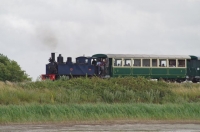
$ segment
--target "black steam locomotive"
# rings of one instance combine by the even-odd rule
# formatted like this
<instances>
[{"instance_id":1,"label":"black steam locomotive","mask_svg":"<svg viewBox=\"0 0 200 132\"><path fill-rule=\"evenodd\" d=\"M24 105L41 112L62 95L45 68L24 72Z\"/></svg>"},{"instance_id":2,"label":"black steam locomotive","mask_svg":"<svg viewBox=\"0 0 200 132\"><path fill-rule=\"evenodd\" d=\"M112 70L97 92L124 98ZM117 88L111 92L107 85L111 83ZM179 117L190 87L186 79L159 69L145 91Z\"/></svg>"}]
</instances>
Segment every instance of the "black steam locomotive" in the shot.
<instances>
[{"instance_id":1,"label":"black steam locomotive","mask_svg":"<svg viewBox=\"0 0 200 132\"><path fill-rule=\"evenodd\" d=\"M82 56L76 58L76 62L74 64L71 57L67 57L67 61L65 62L64 63L63 58L61 54L57 57L57 62L55 59L55 53L51 53L51 57L48 64L46 64L46 74L43 74L42 77L43 80L47 79L54 80L55 80L63 76L72 77L89 76L87 77L93 76L97 76L101 75L102 76L104 72L102 69L104 69L104 65L97 65L97 58L92 57L88 57Z\"/></svg>"}]
</instances>

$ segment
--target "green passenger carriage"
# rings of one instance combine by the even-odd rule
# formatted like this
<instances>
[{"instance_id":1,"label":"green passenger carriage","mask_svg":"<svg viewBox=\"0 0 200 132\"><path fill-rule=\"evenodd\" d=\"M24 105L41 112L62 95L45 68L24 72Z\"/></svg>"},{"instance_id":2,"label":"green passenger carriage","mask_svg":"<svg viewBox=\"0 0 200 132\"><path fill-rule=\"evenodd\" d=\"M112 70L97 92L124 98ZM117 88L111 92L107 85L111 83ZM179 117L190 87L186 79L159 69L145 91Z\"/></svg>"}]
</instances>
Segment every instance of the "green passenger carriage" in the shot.
<instances>
[{"instance_id":1,"label":"green passenger carriage","mask_svg":"<svg viewBox=\"0 0 200 132\"><path fill-rule=\"evenodd\" d=\"M105 72L106 76L114 77L118 77L131 76L135 77L140 76L149 77L153 79L159 79L161 78L166 80L183 81L187 79L189 79L193 81L199 81L200 75L200 58L195 56L183 55L156 55L136 54L96 54L92 56L93 58L104 59L106 60Z\"/></svg>"}]
</instances>

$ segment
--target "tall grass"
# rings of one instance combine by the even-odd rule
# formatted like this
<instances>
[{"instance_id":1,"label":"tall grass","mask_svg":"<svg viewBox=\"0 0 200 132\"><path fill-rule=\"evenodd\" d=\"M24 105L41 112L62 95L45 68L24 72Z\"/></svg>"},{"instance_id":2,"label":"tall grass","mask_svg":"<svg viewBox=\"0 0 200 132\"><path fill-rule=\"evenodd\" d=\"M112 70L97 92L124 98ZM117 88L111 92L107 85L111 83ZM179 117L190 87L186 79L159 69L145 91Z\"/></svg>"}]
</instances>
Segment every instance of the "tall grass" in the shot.
<instances>
[{"instance_id":1,"label":"tall grass","mask_svg":"<svg viewBox=\"0 0 200 132\"><path fill-rule=\"evenodd\" d=\"M168 83L161 81L155 82L141 77L137 78L127 77L125 78L113 78L109 79L91 78L75 78L70 80L46 81L41 81L21 83L0 82L0 123L27 122L51 122L66 121L109 120L121 119L125 120L134 119L141 120L139 119L170 120L200 120L200 84L183 83L183 84Z\"/></svg>"},{"instance_id":2,"label":"tall grass","mask_svg":"<svg viewBox=\"0 0 200 132\"><path fill-rule=\"evenodd\" d=\"M178 84L168 83L161 81L156 82L140 77L136 78L130 77L126 77L124 78L113 78L109 79L91 78L75 78L70 80L46 81L41 81L22 83L8 83L0 82L0 104L6 104L4 105L13 104L25 104L29 103L52 104L59 104L82 103L137 103L154 103L158 104L169 103L175 103L200 102L200 84L194 84L188 83Z\"/></svg>"},{"instance_id":3,"label":"tall grass","mask_svg":"<svg viewBox=\"0 0 200 132\"><path fill-rule=\"evenodd\" d=\"M179 101L186 102L200 102L200 84L185 83L183 84L172 84L170 85L171 89L171 90L176 96L177 98L178 96Z\"/></svg>"},{"instance_id":4,"label":"tall grass","mask_svg":"<svg viewBox=\"0 0 200 132\"><path fill-rule=\"evenodd\" d=\"M72 121L85 121L90 120L90 121L113 120L119 119L128 120L167 120L200 120L200 103L175 104L166 104L162 105L156 104L131 104L133 103L127 104L102 104L96 103L98 104L82 104L60 105L52 105L48 104L44 105L33 104L29 105L10 105L4 106L6 105L0 107L0 123L11 123L16 122L21 123L26 122L24 123L33 122L51 122Z\"/></svg>"},{"instance_id":5,"label":"tall grass","mask_svg":"<svg viewBox=\"0 0 200 132\"><path fill-rule=\"evenodd\" d=\"M170 93L170 91L161 87L168 87L166 83L160 82L152 82L147 80L143 78L134 78L128 77L130 78L112 78L108 80L107 79L93 78L77 78L69 80L47 81L41 81L25 83L18 83L10 85L4 84L0 90L0 104L15 104L36 103L34 102L43 103L84 103L91 102L89 103L104 102L108 103L123 102L141 102L158 103L162 102L162 98Z\"/></svg>"}]
</instances>

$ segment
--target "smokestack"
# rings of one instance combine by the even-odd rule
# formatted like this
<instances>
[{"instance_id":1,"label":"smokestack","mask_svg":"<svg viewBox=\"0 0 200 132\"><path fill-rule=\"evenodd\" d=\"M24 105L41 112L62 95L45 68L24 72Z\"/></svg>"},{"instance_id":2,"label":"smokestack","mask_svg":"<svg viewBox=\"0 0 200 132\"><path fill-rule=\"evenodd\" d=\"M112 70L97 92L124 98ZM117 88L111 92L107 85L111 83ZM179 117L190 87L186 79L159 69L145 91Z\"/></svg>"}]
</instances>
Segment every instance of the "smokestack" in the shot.
<instances>
[{"instance_id":1,"label":"smokestack","mask_svg":"<svg viewBox=\"0 0 200 132\"><path fill-rule=\"evenodd\" d=\"M59 56L57 58L57 62L58 64L62 64L63 62L63 58L61 54L59 54Z\"/></svg>"},{"instance_id":2,"label":"smokestack","mask_svg":"<svg viewBox=\"0 0 200 132\"><path fill-rule=\"evenodd\" d=\"M55 53L51 53L51 56L52 62L55 62Z\"/></svg>"}]
</instances>

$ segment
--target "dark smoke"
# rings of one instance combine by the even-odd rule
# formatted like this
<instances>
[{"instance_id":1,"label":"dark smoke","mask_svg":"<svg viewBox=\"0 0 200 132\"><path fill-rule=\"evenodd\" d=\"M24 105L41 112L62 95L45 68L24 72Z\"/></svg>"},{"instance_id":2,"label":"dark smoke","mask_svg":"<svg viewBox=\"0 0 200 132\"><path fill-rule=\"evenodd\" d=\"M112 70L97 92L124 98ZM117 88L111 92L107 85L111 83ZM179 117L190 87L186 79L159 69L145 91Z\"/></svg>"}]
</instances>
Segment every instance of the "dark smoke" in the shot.
<instances>
[{"instance_id":1,"label":"dark smoke","mask_svg":"<svg viewBox=\"0 0 200 132\"><path fill-rule=\"evenodd\" d=\"M58 40L56 35L51 28L43 27L38 27L36 31L37 31L37 37L41 42L42 45L46 47L44 48L47 48L53 51L55 50L58 44Z\"/></svg>"}]
</instances>

